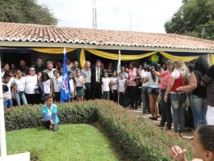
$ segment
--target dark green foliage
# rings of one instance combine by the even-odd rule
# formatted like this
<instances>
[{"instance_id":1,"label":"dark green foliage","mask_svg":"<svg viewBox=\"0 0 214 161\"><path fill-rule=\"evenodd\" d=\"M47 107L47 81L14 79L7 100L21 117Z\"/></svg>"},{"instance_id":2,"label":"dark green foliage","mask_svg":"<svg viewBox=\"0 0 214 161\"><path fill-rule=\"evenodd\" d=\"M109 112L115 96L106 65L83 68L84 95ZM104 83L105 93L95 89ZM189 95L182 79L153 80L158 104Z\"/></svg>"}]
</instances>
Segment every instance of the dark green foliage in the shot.
<instances>
[{"instance_id":1,"label":"dark green foliage","mask_svg":"<svg viewBox=\"0 0 214 161\"><path fill-rule=\"evenodd\" d=\"M37 4L35 0L0 0L0 22L6 22L25 23L39 24L50 25L56 25L58 21L51 12L48 8L47 6L43 5L42 6Z\"/></svg>"},{"instance_id":2,"label":"dark green foliage","mask_svg":"<svg viewBox=\"0 0 214 161\"><path fill-rule=\"evenodd\" d=\"M187 156L189 159L192 158L191 151L191 145L187 142L179 138L175 138L172 134L167 134L166 131L162 131L155 126L141 118L132 117L120 106L111 101L98 100L94 101L89 101L81 103L76 103L58 104L58 115L60 120L60 124L67 123L82 123L93 122L98 121L110 137L114 139L116 143L124 152L124 158L129 158L133 161L135 160L146 161L166 161L171 160L168 155L168 151L172 145L178 145L183 148L187 149ZM35 127L40 125L39 120L41 116L41 109L42 105L36 105L38 106L31 107L15 108L10 112L5 114L6 122L6 128L9 132L9 130L13 130L25 128Z\"/></svg>"},{"instance_id":3,"label":"dark green foliage","mask_svg":"<svg viewBox=\"0 0 214 161\"><path fill-rule=\"evenodd\" d=\"M214 5L214 1L212 0L184 0L182 5L179 10L175 13L171 19L171 20L167 21L164 26L167 33L174 33L192 36L202 38L213 40L214 40L214 9L213 11Z\"/></svg>"}]
</instances>

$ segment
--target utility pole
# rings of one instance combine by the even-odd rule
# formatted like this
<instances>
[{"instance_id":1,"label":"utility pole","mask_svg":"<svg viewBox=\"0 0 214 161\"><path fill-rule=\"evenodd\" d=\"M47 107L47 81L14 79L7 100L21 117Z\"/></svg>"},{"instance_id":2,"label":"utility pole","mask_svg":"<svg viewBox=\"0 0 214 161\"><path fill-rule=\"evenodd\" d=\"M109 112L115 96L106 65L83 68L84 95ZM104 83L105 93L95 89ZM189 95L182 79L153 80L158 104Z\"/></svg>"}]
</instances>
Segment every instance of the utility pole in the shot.
<instances>
[{"instance_id":1,"label":"utility pole","mask_svg":"<svg viewBox=\"0 0 214 161\"><path fill-rule=\"evenodd\" d=\"M97 29L97 18L96 5L96 0L92 0L92 9L93 23L93 29Z\"/></svg>"},{"instance_id":2,"label":"utility pole","mask_svg":"<svg viewBox=\"0 0 214 161\"><path fill-rule=\"evenodd\" d=\"M130 24L129 28L130 26L130 32L132 28L132 9L131 0L130 1Z\"/></svg>"}]
</instances>

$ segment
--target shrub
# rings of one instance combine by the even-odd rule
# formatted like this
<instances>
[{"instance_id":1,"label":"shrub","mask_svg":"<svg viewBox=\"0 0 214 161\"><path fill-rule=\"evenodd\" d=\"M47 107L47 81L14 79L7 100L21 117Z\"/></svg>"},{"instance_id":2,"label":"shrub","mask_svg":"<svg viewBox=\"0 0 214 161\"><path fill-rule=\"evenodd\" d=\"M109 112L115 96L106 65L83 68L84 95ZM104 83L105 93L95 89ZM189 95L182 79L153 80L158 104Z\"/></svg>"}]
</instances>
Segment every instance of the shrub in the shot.
<instances>
[{"instance_id":1,"label":"shrub","mask_svg":"<svg viewBox=\"0 0 214 161\"><path fill-rule=\"evenodd\" d=\"M189 152L191 152L191 147L189 143L179 138L174 138L172 134L168 134L166 131L162 131L152 124L141 117L137 118L136 117L132 117L120 106L110 101L98 100L94 100L96 101L78 102L72 103L58 104L58 114L60 121L60 123L64 124L73 123L82 123L93 122L98 121L105 130L110 137L112 137L121 148L124 152L124 154L132 160L151 161L166 161L171 160L167 153L169 149L172 145L179 145L184 148L188 151L187 155L188 159L193 158ZM25 107L15 108L10 112L5 114L6 130L15 130L24 128L28 128L40 126L39 118L41 117L41 109L42 105L31 106L29 105Z\"/></svg>"},{"instance_id":2,"label":"shrub","mask_svg":"<svg viewBox=\"0 0 214 161\"><path fill-rule=\"evenodd\" d=\"M25 106L12 108L13 109L9 112L5 113L5 118L6 130L8 131L21 129L26 128L31 128L40 126L41 124L39 120L42 118L42 113L41 108L42 110L42 105L37 105L31 106L33 105L29 105ZM72 103L58 104L58 116L60 120L60 123L84 123L97 121L97 109L93 102L91 102L87 104L83 103Z\"/></svg>"}]
</instances>

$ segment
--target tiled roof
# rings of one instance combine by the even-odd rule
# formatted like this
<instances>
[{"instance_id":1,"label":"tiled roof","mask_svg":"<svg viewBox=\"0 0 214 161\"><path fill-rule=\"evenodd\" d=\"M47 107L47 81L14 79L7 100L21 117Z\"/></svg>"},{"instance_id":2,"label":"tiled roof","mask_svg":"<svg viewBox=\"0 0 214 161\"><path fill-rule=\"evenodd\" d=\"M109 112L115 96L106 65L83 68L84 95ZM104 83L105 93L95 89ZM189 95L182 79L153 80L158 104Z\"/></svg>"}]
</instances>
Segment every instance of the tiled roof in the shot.
<instances>
[{"instance_id":1,"label":"tiled roof","mask_svg":"<svg viewBox=\"0 0 214 161\"><path fill-rule=\"evenodd\" d=\"M40 42L63 43L83 44L96 45L103 45L124 46L147 47L170 48L181 49L185 49L214 50L214 41L207 40L186 36L174 34L167 34L147 33L143 32L123 31L108 30L94 29L72 28L52 26L42 25L29 24L9 23L0 22L0 41L6 41L13 42L11 41L26 42Z\"/></svg>"}]
</instances>

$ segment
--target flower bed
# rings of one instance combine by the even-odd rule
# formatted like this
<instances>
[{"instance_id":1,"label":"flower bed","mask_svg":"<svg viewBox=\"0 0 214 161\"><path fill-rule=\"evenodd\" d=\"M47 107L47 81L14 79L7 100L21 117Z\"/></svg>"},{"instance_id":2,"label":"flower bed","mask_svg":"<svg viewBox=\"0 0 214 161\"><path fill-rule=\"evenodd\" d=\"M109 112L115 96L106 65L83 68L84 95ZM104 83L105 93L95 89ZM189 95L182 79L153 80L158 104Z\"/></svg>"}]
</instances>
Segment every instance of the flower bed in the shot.
<instances>
[{"instance_id":1,"label":"flower bed","mask_svg":"<svg viewBox=\"0 0 214 161\"><path fill-rule=\"evenodd\" d=\"M105 130L110 137L112 137L121 148L127 156L133 160L152 161L166 161L171 160L168 154L169 148L173 145L178 145L183 148L187 149L187 157L192 159L191 152L191 147L189 143L179 138L176 138L165 131L162 131L149 122L146 121L142 118L136 118L132 117L120 106L110 101L98 100L90 101L79 103L58 104L58 113L60 120L60 124L67 123L84 123L98 121ZM41 116L41 105L37 105L33 107L29 106L20 108L15 108L10 112L5 114L6 128L7 131L40 126L39 119Z\"/></svg>"}]
</instances>

